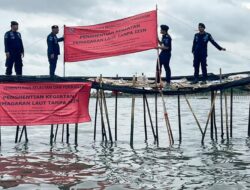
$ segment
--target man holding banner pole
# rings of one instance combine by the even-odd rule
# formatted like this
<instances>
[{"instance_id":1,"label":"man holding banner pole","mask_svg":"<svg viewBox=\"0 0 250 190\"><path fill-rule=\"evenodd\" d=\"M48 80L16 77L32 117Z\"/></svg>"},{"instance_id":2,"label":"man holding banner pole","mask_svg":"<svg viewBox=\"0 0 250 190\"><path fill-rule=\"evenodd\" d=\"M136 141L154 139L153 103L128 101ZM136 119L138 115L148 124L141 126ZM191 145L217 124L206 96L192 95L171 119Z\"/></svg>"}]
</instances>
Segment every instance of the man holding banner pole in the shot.
<instances>
[{"instance_id":1,"label":"man holding banner pole","mask_svg":"<svg viewBox=\"0 0 250 190\"><path fill-rule=\"evenodd\" d=\"M166 25L161 25L161 31L162 37L161 42L159 39L158 41L160 45L156 48L161 49L161 52L159 56L159 63L157 63L157 71L156 69L157 75L157 83L160 83L160 77L162 69L162 65L163 65L166 73L166 84L165 88L167 88L170 86L171 76L170 61L171 57L172 43L172 39L170 35L168 33L169 27Z\"/></svg>"},{"instance_id":2,"label":"man holding banner pole","mask_svg":"<svg viewBox=\"0 0 250 190\"><path fill-rule=\"evenodd\" d=\"M48 52L47 50L48 55L48 58L50 66L50 76L54 76L55 74L56 67L58 58L58 55L60 55L60 48L58 42L64 41L64 37L59 38L58 39L56 35L59 33L59 29L57 25L54 25L51 27L52 31L48 36L47 38Z\"/></svg>"}]
</instances>

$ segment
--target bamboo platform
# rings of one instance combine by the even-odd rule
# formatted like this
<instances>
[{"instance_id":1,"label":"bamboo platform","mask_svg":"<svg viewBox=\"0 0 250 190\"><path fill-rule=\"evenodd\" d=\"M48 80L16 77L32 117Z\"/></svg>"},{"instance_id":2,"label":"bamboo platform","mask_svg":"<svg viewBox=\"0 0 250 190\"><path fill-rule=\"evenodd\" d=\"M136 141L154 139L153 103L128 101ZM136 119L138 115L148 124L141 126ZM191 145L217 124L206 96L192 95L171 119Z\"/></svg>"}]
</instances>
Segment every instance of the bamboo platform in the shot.
<instances>
[{"instance_id":1,"label":"bamboo platform","mask_svg":"<svg viewBox=\"0 0 250 190\"><path fill-rule=\"evenodd\" d=\"M96 100L94 122L94 140L96 140L98 113L98 111L101 118L101 125L99 126L101 131L102 141L113 143L113 142L118 140L118 101L119 93L114 93L115 107L114 139L112 135L111 124L109 120L109 112L104 91L108 91L126 93L131 95L132 102L131 111L131 119L130 146L133 147L135 109L135 95L141 95L143 100L145 141L147 141L148 137L148 125L149 125L156 144L159 145L158 122L158 97L161 97L164 113L164 118L167 129L170 145L174 144L174 138L168 116L164 95L171 96L177 96L178 114L179 142L182 142L182 134L181 111L180 96L184 97L201 133L202 137L201 141L203 144L208 126L210 122L210 137L213 141L218 139L217 128L217 124L215 115L215 101L218 96L220 99L220 125L221 139L224 139L225 133L227 140L233 136L233 91L236 87L246 91L250 91L250 71L244 72L222 74L222 75L208 74L207 83L205 84L191 84L195 77L191 76L182 76L172 77L171 87L165 90L157 85L154 77L145 78L145 76L121 77L105 77L101 76L97 77L89 76L62 77L38 76L0 76L0 83L52 82L92 82L92 89L96 90ZM194 112L190 103L186 95L191 94L196 94L198 93L211 93L211 107L207 117L207 121L205 127L202 127ZM17 126L16 129L15 143L21 142L23 134L25 135L25 142L28 142L27 127L25 126ZM57 139L58 130L60 126L57 124L51 124L50 141L51 146ZM61 124L62 134L61 142L64 142L64 135L66 134L65 139L67 144L69 141L69 130L70 124ZM154 114L150 109L147 98L147 95L154 95L155 99L155 103ZM78 123L75 124L75 145L78 145ZM249 107L248 137L250 135L250 105ZM0 128L0 147L1 145L1 126ZM227 98L229 97L230 102L229 109ZM147 124L147 116L150 122L151 123ZM223 98L225 101L223 104ZM153 117L155 118L153 123ZM54 127L56 128L54 132Z\"/></svg>"},{"instance_id":2,"label":"bamboo platform","mask_svg":"<svg viewBox=\"0 0 250 190\"><path fill-rule=\"evenodd\" d=\"M155 77L150 77L145 79L141 76L135 77L135 82L133 85L133 77L101 77L102 85L100 85L100 77L86 76L64 77L54 76L56 77L44 76L0 76L0 83L18 82L22 83L29 82L87 82L92 81L92 89L100 89L108 91L113 91L126 93L131 94L155 94L159 93L159 88L156 87L155 81ZM213 91L218 90L223 90L238 87L244 87L243 89L247 90L250 89L250 70L245 72L229 73L221 75L222 81L220 81L220 75L211 74L213 73L208 74L207 83L202 85L200 83L196 84L191 84L195 77L191 76L180 76L172 77L172 82L170 88L166 90L162 89L163 95L179 95L200 93ZM163 86L164 84L164 78L163 80Z\"/></svg>"}]
</instances>

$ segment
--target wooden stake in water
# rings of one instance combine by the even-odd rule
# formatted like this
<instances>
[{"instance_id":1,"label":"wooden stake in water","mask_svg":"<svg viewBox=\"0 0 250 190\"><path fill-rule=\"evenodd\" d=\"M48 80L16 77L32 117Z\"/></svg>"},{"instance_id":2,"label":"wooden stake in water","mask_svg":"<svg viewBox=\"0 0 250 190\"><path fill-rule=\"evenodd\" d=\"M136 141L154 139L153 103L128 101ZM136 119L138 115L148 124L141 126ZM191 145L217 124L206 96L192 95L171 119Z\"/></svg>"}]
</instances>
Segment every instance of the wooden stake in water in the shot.
<instances>
[{"instance_id":1,"label":"wooden stake in water","mask_svg":"<svg viewBox=\"0 0 250 190\"><path fill-rule=\"evenodd\" d=\"M145 94L143 94L143 105L144 119L144 130L145 136L145 140L146 142L148 138L147 137L147 127L146 112L146 107Z\"/></svg>"},{"instance_id":2,"label":"wooden stake in water","mask_svg":"<svg viewBox=\"0 0 250 190\"><path fill-rule=\"evenodd\" d=\"M221 137L223 140L224 135L223 122L223 92L224 91L220 90L220 103L221 117ZM220 67L220 83L222 83L222 71Z\"/></svg>"},{"instance_id":3,"label":"wooden stake in water","mask_svg":"<svg viewBox=\"0 0 250 190\"><path fill-rule=\"evenodd\" d=\"M154 138L155 142L157 140L156 135L155 133L153 124L150 110L148 102L146 95L145 96L145 100L146 104L149 117L152 131Z\"/></svg>"},{"instance_id":4,"label":"wooden stake in water","mask_svg":"<svg viewBox=\"0 0 250 190\"><path fill-rule=\"evenodd\" d=\"M69 130L69 124L66 124L66 142L68 145L69 141L69 135L70 137Z\"/></svg>"},{"instance_id":5,"label":"wooden stake in water","mask_svg":"<svg viewBox=\"0 0 250 190\"><path fill-rule=\"evenodd\" d=\"M105 94L103 90L102 89L103 97L104 109L106 117L108 128L109 135L109 139L111 142L112 144L113 141L111 129L109 119L108 110L106 100Z\"/></svg>"},{"instance_id":6,"label":"wooden stake in water","mask_svg":"<svg viewBox=\"0 0 250 190\"><path fill-rule=\"evenodd\" d=\"M51 128L50 139L50 144L52 147L53 143L53 136L54 138L53 129L53 124L51 124Z\"/></svg>"},{"instance_id":7,"label":"wooden stake in water","mask_svg":"<svg viewBox=\"0 0 250 190\"><path fill-rule=\"evenodd\" d=\"M155 119L156 125L155 123L156 127L156 132L157 140L157 144L159 147L159 140L158 125L158 103L157 99L158 95L156 92L155 97Z\"/></svg>"},{"instance_id":8,"label":"wooden stake in water","mask_svg":"<svg viewBox=\"0 0 250 190\"><path fill-rule=\"evenodd\" d=\"M133 143L134 129L134 117L135 103L135 96L133 93L132 97L132 101L131 112L131 126L130 141L130 146L133 147ZM133 88L135 85L136 80L135 82L135 76L133 76Z\"/></svg>"},{"instance_id":9,"label":"wooden stake in water","mask_svg":"<svg viewBox=\"0 0 250 190\"><path fill-rule=\"evenodd\" d=\"M99 80L100 88L100 93L99 91L100 95L100 101L99 103L101 116L101 120L102 134L102 141L105 141L103 140L107 141L107 137L105 127L103 112L103 100L102 85L102 73L100 76L100 82Z\"/></svg>"},{"instance_id":10,"label":"wooden stake in water","mask_svg":"<svg viewBox=\"0 0 250 190\"><path fill-rule=\"evenodd\" d=\"M249 115L248 128L248 137L250 137L250 103L249 105Z\"/></svg>"},{"instance_id":11,"label":"wooden stake in water","mask_svg":"<svg viewBox=\"0 0 250 190\"><path fill-rule=\"evenodd\" d=\"M15 143L19 142L18 141L19 131L19 124L16 128L16 130Z\"/></svg>"},{"instance_id":12,"label":"wooden stake in water","mask_svg":"<svg viewBox=\"0 0 250 190\"><path fill-rule=\"evenodd\" d=\"M96 94L96 98L95 113L94 128L94 140L96 140L96 131L97 125L96 127L97 123L97 119L98 107L99 95L99 91L97 88Z\"/></svg>"},{"instance_id":13,"label":"wooden stake in water","mask_svg":"<svg viewBox=\"0 0 250 190\"><path fill-rule=\"evenodd\" d=\"M216 98L217 92L214 96L210 110L209 115L208 113L208 117L204 131L202 135L202 140L201 142L203 145L205 137L208 124L209 124L209 120L211 119L211 114L214 108Z\"/></svg>"},{"instance_id":14,"label":"wooden stake in water","mask_svg":"<svg viewBox=\"0 0 250 190\"><path fill-rule=\"evenodd\" d=\"M230 136L232 139L233 133L233 88L231 88L230 103Z\"/></svg>"},{"instance_id":15,"label":"wooden stake in water","mask_svg":"<svg viewBox=\"0 0 250 190\"><path fill-rule=\"evenodd\" d=\"M214 120L213 122L214 118L214 115L213 117L214 113L214 107L211 114L211 120L210 125L211 123L210 128L210 136L212 140L214 139L213 135L214 131L213 133L214 125ZM214 96L214 92L212 90L211 93L211 106L213 101Z\"/></svg>"},{"instance_id":16,"label":"wooden stake in water","mask_svg":"<svg viewBox=\"0 0 250 190\"><path fill-rule=\"evenodd\" d=\"M224 93L225 103L225 110L226 124L226 132L227 140L229 140L229 133L228 118L228 112L227 99L227 95L228 94Z\"/></svg>"},{"instance_id":17,"label":"wooden stake in water","mask_svg":"<svg viewBox=\"0 0 250 190\"><path fill-rule=\"evenodd\" d=\"M184 96L186 101L190 109L191 113L192 113L199 128L202 135L203 135L203 131L199 122L193 110L189 101L186 96L185 94Z\"/></svg>"},{"instance_id":18,"label":"wooden stake in water","mask_svg":"<svg viewBox=\"0 0 250 190\"><path fill-rule=\"evenodd\" d=\"M115 95L115 141L117 141L117 122L118 108L117 110L118 104L118 93L116 90ZM118 78L118 73L116 76L117 80Z\"/></svg>"},{"instance_id":19,"label":"wooden stake in water","mask_svg":"<svg viewBox=\"0 0 250 190\"><path fill-rule=\"evenodd\" d=\"M76 123L75 126L75 144L77 147L78 143L78 123Z\"/></svg>"},{"instance_id":20,"label":"wooden stake in water","mask_svg":"<svg viewBox=\"0 0 250 190\"><path fill-rule=\"evenodd\" d=\"M180 101L180 95L178 95L178 118L179 132L179 140L180 144L182 140L182 135L181 120L181 116Z\"/></svg>"}]
</instances>

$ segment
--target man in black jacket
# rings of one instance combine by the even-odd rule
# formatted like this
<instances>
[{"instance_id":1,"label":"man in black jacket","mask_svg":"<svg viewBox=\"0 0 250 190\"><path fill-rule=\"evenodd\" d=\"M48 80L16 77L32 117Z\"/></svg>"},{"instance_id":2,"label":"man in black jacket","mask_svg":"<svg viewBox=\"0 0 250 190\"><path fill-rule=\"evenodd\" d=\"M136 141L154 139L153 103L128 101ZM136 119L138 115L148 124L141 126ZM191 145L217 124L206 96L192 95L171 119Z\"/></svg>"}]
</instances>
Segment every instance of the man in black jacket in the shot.
<instances>
[{"instance_id":1,"label":"man in black jacket","mask_svg":"<svg viewBox=\"0 0 250 190\"><path fill-rule=\"evenodd\" d=\"M223 48L217 44L209 33L205 32L205 26L203 23L199 23L198 27L199 31L199 33L196 33L194 37L192 49L192 52L194 56L193 67L194 65L194 79L195 77L194 83L198 83L199 71L200 64L201 66L203 78L203 83L206 83L207 75L207 52L207 45L209 41L219 50L221 51L221 50L225 51L227 49Z\"/></svg>"},{"instance_id":2,"label":"man in black jacket","mask_svg":"<svg viewBox=\"0 0 250 190\"><path fill-rule=\"evenodd\" d=\"M54 76L55 74L56 67L58 58L58 55L60 55L60 48L58 42L60 42L64 40L64 38L63 37L59 38L57 38L56 34L58 34L59 30L58 26L56 25L54 25L51 27L52 31L48 36L47 39L48 51L47 51L49 63L50 65L50 76Z\"/></svg>"},{"instance_id":3,"label":"man in black jacket","mask_svg":"<svg viewBox=\"0 0 250 190\"><path fill-rule=\"evenodd\" d=\"M4 40L5 49L6 59L6 75L11 75L13 66L14 65L16 75L22 75L22 68L23 64L22 63L22 59L24 56L24 49L22 41L21 35L18 31L18 24L16 21L12 21L11 24L11 30L5 33Z\"/></svg>"}]
</instances>

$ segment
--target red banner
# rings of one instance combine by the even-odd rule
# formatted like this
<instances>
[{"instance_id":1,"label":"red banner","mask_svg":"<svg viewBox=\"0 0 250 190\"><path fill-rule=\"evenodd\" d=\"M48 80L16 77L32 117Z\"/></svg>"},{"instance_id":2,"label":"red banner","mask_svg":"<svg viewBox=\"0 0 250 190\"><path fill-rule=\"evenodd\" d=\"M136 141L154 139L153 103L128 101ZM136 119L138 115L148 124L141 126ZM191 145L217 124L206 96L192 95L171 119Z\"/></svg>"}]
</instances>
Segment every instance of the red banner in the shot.
<instances>
[{"instance_id":1,"label":"red banner","mask_svg":"<svg viewBox=\"0 0 250 190\"><path fill-rule=\"evenodd\" d=\"M89 100L90 95L91 83L72 82L74 83L22 83L0 84L0 125L3 126L28 125L46 125L51 124L74 123L89 122L90 118L88 110Z\"/></svg>"},{"instance_id":2,"label":"red banner","mask_svg":"<svg viewBox=\"0 0 250 190\"><path fill-rule=\"evenodd\" d=\"M152 49L157 47L157 11L152 11L144 13L138 15L118 20L101 24L88 26L68 27L64 27L64 56L66 62L73 62L107 57L120 55L142 51Z\"/></svg>"}]
</instances>

